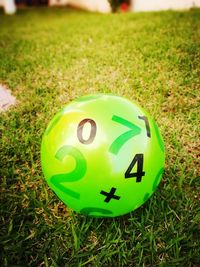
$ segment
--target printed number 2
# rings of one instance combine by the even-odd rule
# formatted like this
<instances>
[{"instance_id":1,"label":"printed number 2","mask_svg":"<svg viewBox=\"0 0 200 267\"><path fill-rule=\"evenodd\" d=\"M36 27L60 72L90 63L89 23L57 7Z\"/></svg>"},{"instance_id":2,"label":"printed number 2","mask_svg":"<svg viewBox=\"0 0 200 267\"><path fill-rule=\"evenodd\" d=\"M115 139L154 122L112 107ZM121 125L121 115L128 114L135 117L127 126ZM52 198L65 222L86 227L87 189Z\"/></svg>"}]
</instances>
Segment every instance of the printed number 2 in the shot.
<instances>
[{"instance_id":1,"label":"printed number 2","mask_svg":"<svg viewBox=\"0 0 200 267\"><path fill-rule=\"evenodd\" d=\"M57 174L51 177L50 180L59 190L66 194L70 195L71 197L79 199L80 198L80 194L72 190L67 188L63 183L69 182L73 182L79 180L83 178L86 172L87 167L85 158L81 152L79 150L72 146L62 146L58 151L55 156L58 160L62 162L62 161L66 156L70 156L73 157L76 162L76 164L75 169L68 173Z\"/></svg>"},{"instance_id":2,"label":"printed number 2","mask_svg":"<svg viewBox=\"0 0 200 267\"><path fill-rule=\"evenodd\" d=\"M141 182L142 178L145 174L144 170L143 172L143 167L144 155L142 154L136 154L134 157L127 170L125 173L125 178L131 178L136 177L136 182ZM137 172L131 173L132 170L136 163L137 165Z\"/></svg>"}]
</instances>

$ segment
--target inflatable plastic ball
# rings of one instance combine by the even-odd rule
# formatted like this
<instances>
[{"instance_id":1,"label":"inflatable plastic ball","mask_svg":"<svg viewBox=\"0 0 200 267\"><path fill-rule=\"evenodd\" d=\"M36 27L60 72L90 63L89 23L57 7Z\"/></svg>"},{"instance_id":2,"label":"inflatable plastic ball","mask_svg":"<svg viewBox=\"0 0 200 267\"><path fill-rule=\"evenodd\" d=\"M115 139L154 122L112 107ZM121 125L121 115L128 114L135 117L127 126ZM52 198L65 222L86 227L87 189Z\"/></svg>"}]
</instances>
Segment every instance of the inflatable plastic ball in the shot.
<instances>
[{"instance_id":1,"label":"inflatable plastic ball","mask_svg":"<svg viewBox=\"0 0 200 267\"><path fill-rule=\"evenodd\" d=\"M84 214L96 217L113 217L125 214L134 210L143 204L152 194L160 182L164 166L164 145L158 128L153 119L141 108L138 105L118 96L101 94L95 95L85 96L66 105L52 120L49 124L44 134L41 147L41 162L44 175L49 186L66 205L76 211Z\"/></svg>"}]
</instances>

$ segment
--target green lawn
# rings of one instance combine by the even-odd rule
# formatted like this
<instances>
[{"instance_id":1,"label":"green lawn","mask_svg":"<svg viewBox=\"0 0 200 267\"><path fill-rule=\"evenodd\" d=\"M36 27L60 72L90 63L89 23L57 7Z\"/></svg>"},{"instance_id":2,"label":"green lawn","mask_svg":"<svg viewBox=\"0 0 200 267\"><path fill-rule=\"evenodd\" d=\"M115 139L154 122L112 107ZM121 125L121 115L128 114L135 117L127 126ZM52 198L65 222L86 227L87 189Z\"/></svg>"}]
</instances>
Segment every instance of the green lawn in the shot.
<instances>
[{"instance_id":1,"label":"green lawn","mask_svg":"<svg viewBox=\"0 0 200 267\"><path fill-rule=\"evenodd\" d=\"M1 201L0 218L1 225L0 242L0 266L14 267L33 266L41 267L84 266L104 267L167 266L194 267L200 266L200 187L198 154L199 114L200 41L200 10L193 10L186 12L171 12L103 15L63 9L41 9L20 9L15 16L5 16L0 9L0 83L10 88L19 102L9 112L0 114L0 166L1 188L0 197ZM97 219L78 214L65 207L48 187L42 173L40 163L40 148L42 135L49 121L61 107L81 95L100 92L116 94L137 102L148 111L157 122L164 138L166 151L166 164L162 181L155 193L144 205L128 215L112 219Z\"/></svg>"}]
</instances>

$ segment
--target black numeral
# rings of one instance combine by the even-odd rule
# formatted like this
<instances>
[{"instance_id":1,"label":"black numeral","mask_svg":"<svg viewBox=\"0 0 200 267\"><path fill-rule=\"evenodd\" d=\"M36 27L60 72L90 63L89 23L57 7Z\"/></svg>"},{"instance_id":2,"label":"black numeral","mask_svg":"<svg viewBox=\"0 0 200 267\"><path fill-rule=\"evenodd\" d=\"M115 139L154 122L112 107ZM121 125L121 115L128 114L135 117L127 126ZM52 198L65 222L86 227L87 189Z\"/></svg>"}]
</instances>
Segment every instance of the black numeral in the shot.
<instances>
[{"instance_id":1,"label":"black numeral","mask_svg":"<svg viewBox=\"0 0 200 267\"><path fill-rule=\"evenodd\" d=\"M139 119L144 120L146 128L147 133L147 137L151 138L149 137L151 137L150 127L148 118L145 116L138 116Z\"/></svg>"},{"instance_id":2,"label":"black numeral","mask_svg":"<svg viewBox=\"0 0 200 267\"><path fill-rule=\"evenodd\" d=\"M79 124L77 130L77 136L80 142L84 144L88 144L92 143L96 135L97 128L96 125L95 121L91 119L85 118L87 119L82 120ZM83 130L84 126L86 123L90 123L91 127L91 129L89 137L86 139L83 138Z\"/></svg>"},{"instance_id":3,"label":"black numeral","mask_svg":"<svg viewBox=\"0 0 200 267\"><path fill-rule=\"evenodd\" d=\"M142 178L145 174L145 172L143 170L144 155L142 154L136 154L134 157L127 170L125 173L125 178L131 178L136 177L136 182L141 182ZM137 172L131 173L132 170L136 163L137 165Z\"/></svg>"}]
</instances>

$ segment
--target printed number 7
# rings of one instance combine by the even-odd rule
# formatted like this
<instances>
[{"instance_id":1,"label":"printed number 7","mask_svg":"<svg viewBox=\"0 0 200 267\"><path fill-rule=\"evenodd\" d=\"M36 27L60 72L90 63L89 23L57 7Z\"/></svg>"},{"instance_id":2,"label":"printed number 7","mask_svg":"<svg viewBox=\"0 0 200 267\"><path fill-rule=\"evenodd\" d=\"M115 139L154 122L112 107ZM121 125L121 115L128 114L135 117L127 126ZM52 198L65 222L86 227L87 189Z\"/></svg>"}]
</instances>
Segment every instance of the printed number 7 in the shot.
<instances>
[{"instance_id":1,"label":"printed number 7","mask_svg":"<svg viewBox=\"0 0 200 267\"><path fill-rule=\"evenodd\" d=\"M109 149L109 151L113 154L117 155L121 148L128 140L137 135L141 133L141 128L140 128L134 124L127 120L121 117L114 115L112 118L112 120L125 126L129 128L131 130L129 130L118 137L117 137L111 145ZM151 137L150 128L149 122L147 117L145 116L138 116L139 119L144 120L148 137L150 138Z\"/></svg>"},{"instance_id":2,"label":"printed number 7","mask_svg":"<svg viewBox=\"0 0 200 267\"><path fill-rule=\"evenodd\" d=\"M135 136L139 134L140 134L141 130L139 127L123 118L115 115L112 118L112 120L125 126L129 128L131 130L129 130L118 137L117 137L111 145L109 149L109 151L113 154L117 155L122 146L130 139Z\"/></svg>"}]
</instances>

